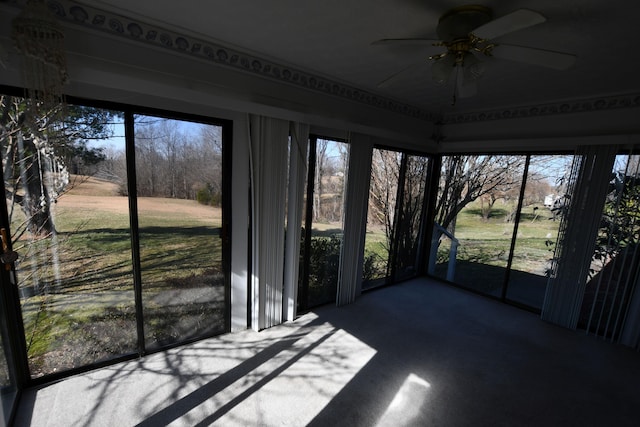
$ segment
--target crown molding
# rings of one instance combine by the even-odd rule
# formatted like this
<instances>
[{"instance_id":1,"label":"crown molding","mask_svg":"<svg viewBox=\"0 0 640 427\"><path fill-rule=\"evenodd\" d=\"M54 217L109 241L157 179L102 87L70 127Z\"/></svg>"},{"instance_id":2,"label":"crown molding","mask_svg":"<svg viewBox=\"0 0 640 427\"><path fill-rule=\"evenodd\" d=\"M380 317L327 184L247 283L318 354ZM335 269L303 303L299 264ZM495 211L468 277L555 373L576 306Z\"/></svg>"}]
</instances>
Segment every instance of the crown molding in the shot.
<instances>
[{"instance_id":1,"label":"crown molding","mask_svg":"<svg viewBox=\"0 0 640 427\"><path fill-rule=\"evenodd\" d=\"M467 113L449 113L442 116L441 121L444 124L454 124L498 120L544 116L600 111L616 109L640 107L640 93L627 94L614 96L608 96L590 99L583 99L542 104L531 106L524 106Z\"/></svg>"},{"instance_id":2,"label":"crown molding","mask_svg":"<svg viewBox=\"0 0 640 427\"><path fill-rule=\"evenodd\" d=\"M67 24L80 26L132 41L163 49L218 65L319 93L337 97L369 106L378 108L420 120L443 124L454 124L579 113L616 109L640 107L640 93L636 93L587 99L556 102L530 106L518 106L477 112L437 114L362 89L329 79L249 53L214 42L168 30L159 26L70 0L48 0L47 4L58 19ZM25 4L25 0L6 0L9 5L22 8Z\"/></svg>"},{"instance_id":3,"label":"crown molding","mask_svg":"<svg viewBox=\"0 0 640 427\"><path fill-rule=\"evenodd\" d=\"M347 100L382 109L424 121L434 121L434 114L417 107L410 105L339 82L334 81L311 73L223 45L218 43L179 33L115 13L110 12L69 0L47 0L50 9L62 23L93 29L114 36L145 44L240 71L319 93L342 98ZM20 0L8 0L13 6L22 7L24 2Z\"/></svg>"}]
</instances>

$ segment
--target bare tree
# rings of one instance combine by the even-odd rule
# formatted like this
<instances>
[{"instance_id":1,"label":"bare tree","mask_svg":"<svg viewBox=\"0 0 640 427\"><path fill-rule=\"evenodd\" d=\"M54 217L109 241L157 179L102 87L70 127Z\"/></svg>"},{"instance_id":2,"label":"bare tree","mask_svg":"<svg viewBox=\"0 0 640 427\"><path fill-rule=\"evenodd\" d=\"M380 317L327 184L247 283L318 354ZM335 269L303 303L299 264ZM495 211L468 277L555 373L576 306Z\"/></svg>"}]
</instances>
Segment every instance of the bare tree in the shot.
<instances>
[{"instance_id":1,"label":"bare tree","mask_svg":"<svg viewBox=\"0 0 640 427\"><path fill-rule=\"evenodd\" d=\"M386 249L389 250L394 239L393 233L393 229L397 198L401 158L402 154L394 151L375 149L372 158L372 166L370 186L369 209L369 221L374 224L378 224L383 225L387 242Z\"/></svg>"},{"instance_id":2,"label":"bare tree","mask_svg":"<svg viewBox=\"0 0 640 427\"><path fill-rule=\"evenodd\" d=\"M4 183L9 205L9 213L12 217L17 204L24 215L24 221L13 230L15 239L27 230L35 236L48 236L56 230L51 216L51 206L63 192L69 189L69 165L79 172L81 167L98 163L104 159L101 149L89 148L87 142L92 139L101 139L109 137L112 133L109 118L116 114L107 110L71 105L67 106L59 105L37 117L29 116L28 100L20 97L0 95L0 150L4 172Z\"/></svg>"},{"instance_id":3,"label":"bare tree","mask_svg":"<svg viewBox=\"0 0 640 427\"><path fill-rule=\"evenodd\" d=\"M394 238L397 242L397 267L401 272L411 269L415 269L416 265L418 248L418 241L423 215L424 197L426 193L427 177L427 172L429 164L429 158L421 156L406 155L406 167L404 176L402 205L397 210L399 215Z\"/></svg>"},{"instance_id":4,"label":"bare tree","mask_svg":"<svg viewBox=\"0 0 640 427\"><path fill-rule=\"evenodd\" d=\"M506 175L502 181L491 188L484 194L479 197L481 204L482 221L488 221L495 204L498 200L502 200L505 204L512 200L516 200L519 198L521 182L523 171L521 167L517 166L511 169L500 172ZM515 204L509 213L506 217L506 221L511 221L515 213Z\"/></svg>"},{"instance_id":5,"label":"bare tree","mask_svg":"<svg viewBox=\"0 0 640 427\"><path fill-rule=\"evenodd\" d=\"M327 150L329 142L328 140L318 139L316 143L316 154L315 177L313 197L313 204L314 220L319 220L322 216L321 209L324 192L324 184L327 165L327 157L328 155Z\"/></svg>"},{"instance_id":6,"label":"bare tree","mask_svg":"<svg viewBox=\"0 0 640 427\"><path fill-rule=\"evenodd\" d=\"M510 155L453 155L442 157L442 164L439 195L435 212L435 221L444 227L451 230L455 228L455 219L465 206L483 196L491 194L499 194L519 185L522 175L522 168L526 160L526 156Z\"/></svg>"},{"instance_id":7,"label":"bare tree","mask_svg":"<svg viewBox=\"0 0 640 427\"><path fill-rule=\"evenodd\" d=\"M145 196L150 197L158 195L160 184L160 170L162 162L162 157L156 145L157 131L155 127L151 126L136 126L135 142L137 187L138 196Z\"/></svg>"},{"instance_id":8,"label":"bare tree","mask_svg":"<svg viewBox=\"0 0 640 427\"><path fill-rule=\"evenodd\" d=\"M136 167L139 196L166 197L197 200L203 204L220 205L222 191L222 143L221 128L217 126L192 124L185 126L174 120L146 117L137 122L135 135Z\"/></svg>"},{"instance_id":9,"label":"bare tree","mask_svg":"<svg viewBox=\"0 0 640 427\"><path fill-rule=\"evenodd\" d=\"M99 165L99 174L106 179L117 184L119 189L120 195L128 195L126 161L126 155L124 149L117 149L114 147L109 147L104 150L105 158Z\"/></svg>"},{"instance_id":10,"label":"bare tree","mask_svg":"<svg viewBox=\"0 0 640 427\"><path fill-rule=\"evenodd\" d=\"M172 198L177 198L177 184L181 170L177 167L178 163L178 153L182 147L184 147L186 138L185 134L180 131L177 126L173 125L167 120L160 120L156 126L156 141L154 141L163 160L163 170L165 177L163 184L162 195Z\"/></svg>"},{"instance_id":11,"label":"bare tree","mask_svg":"<svg viewBox=\"0 0 640 427\"><path fill-rule=\"evenodd\" d=\"M384 264L384 274L389 276L395 267L398 274L405 274L415 271L420 231L423 215L423 204L427 182L427 169L429 165L429 158L422 156L381 149L374 149L372 157L370 186L369 193L368 221L371 226L383 226L385 237L385 242L383 246L387 254L387 259L377 265L378 274L383 273L381 269ZM387 262L392 259L396 260L394 264Z\"/></svg>"},{"instance_id":12,"label":"bare tree","mask_svg":"<svg viewBox=\"0 0 640 427\"><path fill-rule=\"evenodd\" d=\"M221 128L217 126L203 126L200 130L199 138L193 148L197 154L197 159L193 159L196 167L190 169L197 174L193 177L194 182L198 182L198 190L202 188L207 188L211 194L212 199L211 204L217 205L221 202L222 186L222 139Z\"/></svg>"},{"instance_id":13,"label":"bare tree","mask_svg":"<svg viewBox=\"0 0 640 427\"><path fill-rule=\"evenodd\" d=\"M524 197L524 205L526 206L538 203L543 203L546 196L553 194L554 188L546 176L534 171L530 171L527 177L527 179Z\"/></svg>"}]
</instances>

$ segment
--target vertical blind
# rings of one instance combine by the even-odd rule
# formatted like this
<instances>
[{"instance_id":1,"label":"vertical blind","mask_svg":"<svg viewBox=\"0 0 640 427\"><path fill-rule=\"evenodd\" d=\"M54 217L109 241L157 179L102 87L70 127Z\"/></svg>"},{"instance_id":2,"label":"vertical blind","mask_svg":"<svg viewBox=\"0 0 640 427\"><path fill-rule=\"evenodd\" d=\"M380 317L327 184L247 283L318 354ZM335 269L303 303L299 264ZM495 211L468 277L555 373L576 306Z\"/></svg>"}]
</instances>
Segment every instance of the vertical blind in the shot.
<instances>
[{"instance_id":1,"label":"vertical blind","mask_svg":"<svg viewBox=\"0 0 640 427\"><path fill-rule=\"evenodd\" d=\"M640 156L630 154L618 155L609 182L609 186L591 270L581 314L581 325L587 332L614 342L621 342L632 347L638 348L640 331L639 295L637 291L637 284L640 274L640 223L638 207L640 206Z\"/></svg>"},{"instance_id":2,"label":"vertical blind","mask_svg":"<svg viewBox=\"0 0 640 427\"><path fill-rule=\"evenodd\" d=\"M568 193L570 200L568 209L561 222L555 250L553 263L541 314L542 319L571 329L576 329L579 317L597 234L603 209L613 162L618 148L612 145L605 146L586 146L579 149L572 168Z\"/></svg>"},{"instance_id":3,"label":"vertical blind","mask_svg":"<svg viewBox=\"0 0 640 427\"><path fill-rule=\"evenodd\" d=\"M305 179L307 172L307 157L309 133L309 125L297 123L292 122L290 126L289 182L288 195L288 203L285 252L284 293L284 321L294 320L296 315L297 296L299 269L299 261L303 206L305 185Z\"/></svg>"},{"instance_id":4,"label":"vertical blind","mask_svg":"<svg viewBox=\"0 0 640 427\"><path fill-rule=\"evenodd\" d=\"M282 322L283 309L284 229L287 174L287 150L289 131L289 121L251 115L249 121L252 204L252 268L251 285L252 307L252 328L258 330L271 327Z\"/></svg>"},{"instance_id":5,"label":"vertical blind","mask_svg":"<svg viewBox=\"0 0 640 427\"><path fill-rule=\"evenodd\" d=\"M350 139L350 148L344 219L344 235L341 250L340 264L336 302L338 306L353 303L359 293L362 280L362 273L363 251L365 234L369 191L368 191L371 172L371 164L373 148L369 137L363 135L355 134Z\"/></svg>"}]
</instances>

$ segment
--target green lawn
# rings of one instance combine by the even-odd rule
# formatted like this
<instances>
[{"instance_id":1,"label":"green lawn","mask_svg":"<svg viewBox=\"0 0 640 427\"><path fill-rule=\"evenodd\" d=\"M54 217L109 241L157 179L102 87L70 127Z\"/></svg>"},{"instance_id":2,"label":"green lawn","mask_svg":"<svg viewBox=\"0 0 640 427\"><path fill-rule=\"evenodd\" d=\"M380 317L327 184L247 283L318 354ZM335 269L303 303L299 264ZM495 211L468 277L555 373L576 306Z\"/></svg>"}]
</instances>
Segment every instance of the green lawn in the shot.
<instances>
[{"instance_id":1,"label":"green lawn","mask_svg":"<svg viewBox=\"0 0 640 427\"><path fill-rule=\"evenodd\" d=\"M514 225L514 221L507 222L507 209L494 209L488 220L484 220L479 211L477 203L472 203L458 215L455 232L455 236L460 240L459 255L460 260L485 263L491 265L505 267L508 257ZM537 217L533 206L528 206L523 208L517 236L512 269L537 274L543 274L549 260L551 256L558 230L559 222L549 219L551 215L548 209L541 205L537 205Z\"/></svg>"},{"instance_id":2,"label":"green lawn","mask_svg":"<svg viewBox=\"0 0 640 427\"><path fill-rule=\"evenodd\" d=\"M503 205L499 200L486 221L482 216L479 202L469 204L458 216L455 229L455 236L459 241L457 256L458 266L458 278L465 280L479 277L483 265L502 268L506 267L509 254L514 225L514 221L506 221L513 207L509 205ZM544 275L548 266L548 262L553 253L559 222L551 220L550 210L541 205L524 206L520 221L512 265L513 270L539 275ZM388 255L385 233L382 228L368 227L365 239L365 256L372 256L376 261L376 277L383 277L386 271L386 262ZM443 278L446 274L446 264L449 255L450 241L445 238L438 249L438 261L441 265L437 271ZM491 273L489 281L495 280L495 274Z\"/></svg>"},{"instance_id":3,"label":"green lawn","mask_svg":"<svg viewBox=\"0 0 640 427\"><path fill-rule=\"evenodd\" d=\"M91 196L83 195L83 199L63 196L53 210L57 234L49 238L29 239L27 235L15 243L15 247L22 257L16 265L29 360L32 376L38 376L95 362L137 351L131 244L126 199L114 196ZM193 201L169 199L147 200L140 207L140 246L146 341L150 347L163 345L215 330L222 330L224 323L224 295L221 264L220 217L219 209L199 205ZM14 214L15 225L24 219Z\"/></svg>"},{"instance_id":4,"label":"green lawn","mask_svg":"<svg viewBox=\"0 0 640 427\"><path fill-rule=\"evenodd\" d=\"M369 280L373 280L385 277L386 275L389 252L386 236L383 228L379 227L375 228L369 227L365 236L365 244L364 253L365 259L369 259L371 265L368 267L371 271L365 271L364 274Z\"/></svg>"},{"instance_id":5,"label":"green lawn","mask_svg":"<svg viewBox=\"0 0 640 427\"><path fill-rule=\"evenodd\" d=\"M506 221L514 206L502 205L499 201L486 220L482 217L479 202L468 205L459 215L456 222L455 235L459 242L456 266L455 282L494 295L500 294L504 281L514 226L514 221ZM534 206L524 206L519 225L512 264L512 281L517 279L522 283L543 283L555 245L559 222L551 220L551 215L548 209L541 205L537 205L538 209L534 211ZM439 246L436 273L439 277L446 277L446 265L449 254L449 240L444 240Z\"/></svg>"},{"instance_id":6,"label":"green lawn","mask_svg":"<svg viewBox=\"0 0 640 427\"><path fill-rule=\"evenodd\" d=\"M102 194L98 196L63 197L54 208L57 233L54 237L33 240L21 239L14 245L22 257L17 265L26 338L32 374L36 376L95 362L137 350L130 233L126 198ZM206 325L217 323L217 329L224 318L224 293L222 285L220 229L220 209L199 205L193 201L169 199L140 200L140 249L146 338L150 345L164 345L188 336ZM488 220L483 220L478 204L471 204L458 215L455 234L460 241L457 259L457 282L472 281L484 291L492 293L500 283L500 271L506 266L514 223L506 221L511 206L496 206ZM523 210L513 264L514 270L544 276L559 223L549 220L548 210L539 206L537 218L532 206ZM368 229L365 241L365 254L370 263L368 273L372 279L385 276L388 253L384 229ZM319 224L313 235L327 237L335 231L336 224ZM447 243L443 242L439 250L442 262L447 258ZM15 225L23 220L15 215Z\"/></svg>"}]
</instances>

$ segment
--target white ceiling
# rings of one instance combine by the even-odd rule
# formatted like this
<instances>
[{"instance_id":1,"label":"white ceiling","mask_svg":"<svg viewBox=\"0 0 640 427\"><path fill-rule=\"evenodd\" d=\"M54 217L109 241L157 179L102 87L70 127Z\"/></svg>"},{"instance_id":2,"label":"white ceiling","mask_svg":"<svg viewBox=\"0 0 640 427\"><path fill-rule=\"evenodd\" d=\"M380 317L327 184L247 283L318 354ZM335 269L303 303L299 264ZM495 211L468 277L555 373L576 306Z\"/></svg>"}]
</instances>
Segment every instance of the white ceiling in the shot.
<instances>
[{"instance_id":1,"label":"white ceiling","mask_svg":"<svg viewBox=\"0 0 640 427\"><path fill-rule=\"evenodd\" d=\"M640 92L640 58L637 52L637 19L640 14L640 2L619 0L528 0L503 1L487 0L481 3L493 9L495 18L521 8L534 9L547 17L547 22L500 38L495 41L573 53L578 61L569 71L558 71L487 57L487 69L479 85L479 94L473 98L459 99L455 107L450 106L452 89L437 86L431 79L427 56L443 48L392 48L388 46L372 46L371 42L384 38L436 38L435 30L439 17L449 9L468 2L440 0L325 0L321 1L271 0L196 1L192 0L82 0L81 3L126 16L241 50L327 78L391 98L433 113L480 111L504 107L538 105L551 102ZM388 86L380 89L376 84L413 63L423 63L400 75Z\"/></svg>"}]
</instances>

